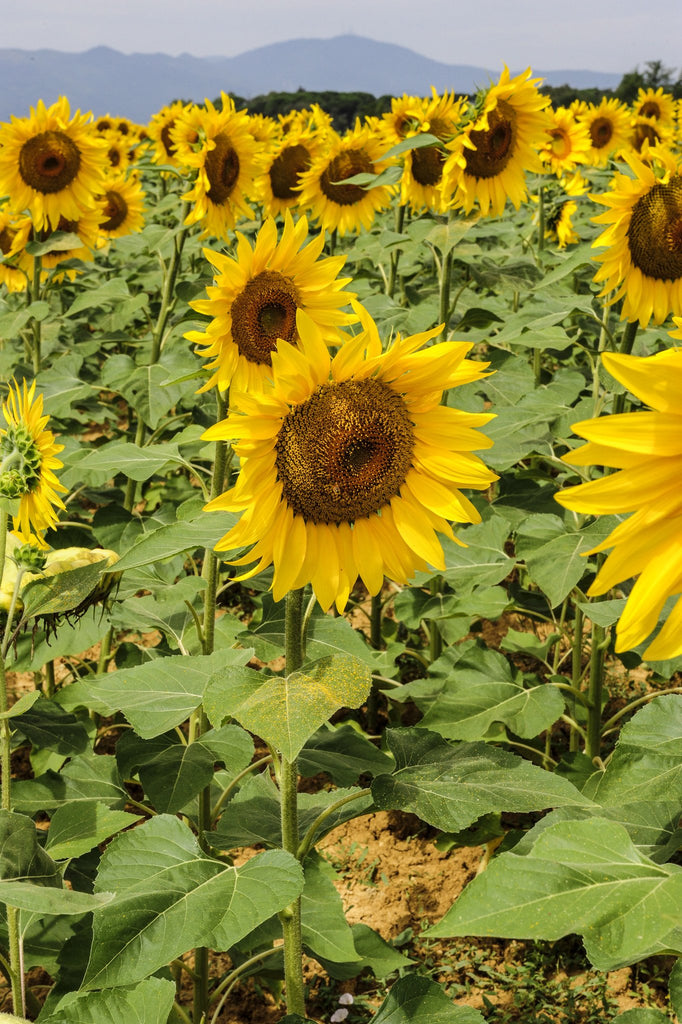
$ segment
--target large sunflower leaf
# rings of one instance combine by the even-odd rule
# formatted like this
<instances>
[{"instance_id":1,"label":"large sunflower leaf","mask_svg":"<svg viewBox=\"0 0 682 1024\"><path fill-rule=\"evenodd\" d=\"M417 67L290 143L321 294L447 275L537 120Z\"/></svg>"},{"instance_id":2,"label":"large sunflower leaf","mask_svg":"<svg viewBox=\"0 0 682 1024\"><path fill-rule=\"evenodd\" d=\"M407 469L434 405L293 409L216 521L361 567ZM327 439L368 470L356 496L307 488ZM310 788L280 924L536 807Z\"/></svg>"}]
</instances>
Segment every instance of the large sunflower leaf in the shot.
<instances>
[{"instance_id":1,"label":"large sunflower leaf","mask_svg":"<svg viewBox=\"0 0 682 1024\"><path fill-rule=\"evenodd\" d=\"M511 852L499 856L467 887L450 910L428 933L434 936L480 935L554 941L570 933L582 934L589 959L599 970L612 970L664 950L682 952L682 866L656 864L637 850L623 825L597 818L591 820L559 822L542 831L526 857Z\"/></svg>"},{"instance_id":2,"label":"large sunflower leaf","mask_svg":"<svg viewBox=\"0 0 682 1024\"><path fill-rule=\"evenodd\" d=\"M95 887L117 893L115 902L95 912L93 920L93 945L82 988L89 989L127 985L140 981L187 950L201 945L224 951L301 894L304 882L300 864L290 855L280 850L259 854L238 869L204 856L191 832L175 817L160 815L141 826L116 838L104 853Z\"/></svg>"},{"instance_id":3,"label":"large sunflower leaf","mask_svg":"<svg viewBox=\"0 0 682 1024\"><path fill-rule=\"evenodd\" d=\"M306 859L304 868L305 883L301 899L302 931L302 942L311 950L312 954L334 962L347 963L358 962L361 958L356 951L351 929L346 920L341 899L334 885L335 871L325 860L314 851Z\"/></svg>"},{"instance_id":4,"label":"large sunflower leaf","mask_svg":"<svg viewBox=\"0 0 682 1024\"><path fill-rule=\"evenodd\" d=\"M514 755L480 742L451 745L435 733L422 729L388 730L386 734L389 747L396 760L396 771L391 775L379 775L371 786L376 807L381 810L400 809L415 813L423 820L445 831L457 832L467 827L484 814L495 811L531 811L550 807L583 805L591 803L567 780L545 771Z\"/></svg>"},{"instance_id":5,"label":"large sunflower leaf","mask_svg":"<svg viewBox=\"0 0 682 1024\"><path fill-rule=\"evenodd\" d=\"M175 986L173 982L159 978L149 978L134 986L95 992L69 993L61 998L46 1017L41 1014L41 1024L127 1024L166 1024L174 1002Z\"/></svg>"},{"instance_id":6,"label":"large sunflower leaf","mask_svg":"<svg viewBox=\"0 0 682 1024\"><path fill-rule=\"evenodd\" d=\"M450 739L471 741L485 738L491 726L502 723L518 736L532 738L551 726L563 712L565 703L560 691L551 685L541 684L527 688L515 682L480 682L473 688L469 682L461 682L455 674L446 683L420 723L425 728L433 730Z\"/></svg>"},{"instance_id":7,"label":"large sunflower leaf","mask_svg":"<svg viewBox=\"0 0 682 1024\"><path fill-rule=\"evenodd\" d=\"M270 677L240 705L232 710L232 714L244 727L278 748L289 761L294 759L310 736L336 711L343 707L356 708L362 704L371 689L372 678L370 669L356 658L345 655L337 655L316 661L306 672L294 672L286 677Z\"/></svg>"},{"instance_id":8,"label":"large sunflower leaf","mask_svg":"<svg viewBox=\"0 0 682 1024\"><path fill-rule=\"evenodd\" d=\"M438 1024L484 1024L484 1019L478 1011L470 1007L454 1005L441 986L427 978L415 975L406 975L393 985L387 997L372 1020L372 1024Z\"/></svg>"},{"instance_id":9,"label":"large sunflower leaf","mask_svg":"<svg viewBox=\"0 0 682 1024\"><path fill-rule=\"evenodd\" d=\"M672 794L682 794L682 695L669 694L654 698L648 705L640 709L622 729L616 747L605 772L596 773L586 786L584 792L598 803L609 806L646 800L664 800Z\"/></svg>"}]
</instances>

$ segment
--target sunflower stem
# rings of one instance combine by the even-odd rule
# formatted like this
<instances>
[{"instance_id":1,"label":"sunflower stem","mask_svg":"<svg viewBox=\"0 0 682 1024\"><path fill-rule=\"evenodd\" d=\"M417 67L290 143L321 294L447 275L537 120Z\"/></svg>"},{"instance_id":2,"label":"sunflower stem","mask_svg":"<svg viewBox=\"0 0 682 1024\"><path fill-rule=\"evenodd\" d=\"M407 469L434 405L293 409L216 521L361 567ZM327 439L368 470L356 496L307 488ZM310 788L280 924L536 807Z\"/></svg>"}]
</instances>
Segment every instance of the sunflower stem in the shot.
<instances>
[{"instance_id":1,"label":"sunflower stem","mask_svg":"<svg viewBox=\"0 0 682 1024\"><path fill-rule=\"evenodd\" d=\"M17 909L7 905L6 914L8 933L9 961L13 1008L16 1016L25 1016L24 999L23 973L21 966L21 950ZM0 722L0 800L3 811L11 812L11 732L8 718L4 716ZM6 558L9 515L6 508L1 508L0 513L0 580L2 579ZM5 657L4 653L0 658L0 710L4 715L9 709ZM11 632L11 619L8 615L6 622L1 644L3 651L6 649Z\"/></svg>"},{"instance_id":2,"label":"sunflower stem","mask_svg":"<svg viewBox=\"0 0 682 1024\"><path fill-rule=\"evenodd\" d=\"M452 272L453 256L453 249L450 249L443 259L440 277L439 316L439 322L442 326L441 339L445 339L447 335L449 325L450 303L450 289Z\"/></svg>"},{"instance_id":3,"label":"sunflower stem","mask_svg":"<svg viewBox=\"0 0 682 1024\"><path fill-rule=\"evenodd\" d=\"M370 623L370 644L375 650L380 650L382 646L382 613L383 605L381 591L371 598ZM367 728L369 732L375 732L377 727L379 690L373 682L367 701Z\"/></svg>"},{"instance_id":4,"label":"sunflower stem","mask_svg":"<svg viewBox=\"0 0 682 1024\"><path fill-rule=\"evenodd\" d=\"M442 637L436 621L432 619L429 626L429 656L431 664L439 658L442 652ZM430 582L429 589L432 596L440 596L442 581L441 576L436 576Z\"/></svg>"},{"instance_id":5,"label":"sunflower stem","mask_svg":"<svg viewBox=\"0 0 682 1024\"><path fill-rule=\"evenodd\" d=\"M284 964L287 1013L305 1015L304 990L302 968L301 903L300 897L280 913L284 944ZM299 845L297 794L298 775L296 758L290 761L282 753L280 783L282 848L296 857ZM285 651L287 676L301 668L303 660L303 589L297 589L287 593L285 600Z\"/></svg>"},{"instance_id":6,"label":"sunflower stem","mask_svg":"<svg viewBox=\"0 0 682 1024\"><path fill-rule=\"evenodd\" d=\"M161 305L156 325L152 334L152 348L150 356L149 365L154 365L159 361L168 319L174 304L174 291L181 260L184 245L189 229L184 226L176 237L174 249L170 264L167 270L164 268ZM127 482L124 501L124 508L130 512L134 506L137 487L137 481L129 478ZM146 426L143 420L138 414L135 442L136 446L141 447L144 443L146 432Z\"/></svg>"},{"instance_id":7,"label":"sunflower stem","mask_svg":"<svg viewBox=\"0 0 682 1024\"><path fill-rule=\"evenodd\" d=\"M396 247L391 251L389 279L387 287L387 296L393 297L395 290L398 268L400 257L400 249ZM395 209L395 230L397 234L401 234L403 229L405 216L405 204L398 204Z\"/></svg>"},{"instance_id":8,"label":"sunflower stem","mask_svg":"<svg viewBox=\"0 0 682 1024\"><path fill-rule=\"evenodd\" d=\"M572 688L576 693L580 690L582 674L582 663L583 611L575 605L574 614L574 625L572 643L572 660L571 664L572 676ZM570 752L577 752L579 748L579 736L576 730L571 727L569 745ZM575 717L575 701L570 713Z\"/></svg>"},{"instance_id":9,"label":"sunflower stem","mask_svg":"<svg viewBox=\"0 0 682 1024\"><path fill-rule=\"evenodd\" d=\"M631 354L633 348L638 326L638 321L632 321L627 323L624 329L619 348L620 354L628 355ZM619 414L625 411L627 404L627 399L626 392L615 395L613 409L613 414Z\"/></svg>"},{"instance_id":10,"label":"sunflower stem","mask_svg":"<svg viewBox=\"0 0 682 1024\"><path fill-rule=\"evenodd\" d=\"M544 196L544 186L540 186L538 196L538 251L544 251L546 218Z\"/></svg>"},{"instance_id":11,"label":"sunflower stem","mask_svg":"<svg viewBox=\"0 0 682 1024\"><path fill-rule=\"evenodd\" d=\"M206 548L204 554L202 577L208 581L204 599L203 634L203 654L212 654L214 647L216 602L218 578L218 558L212 548ZM216 445L210 492L211 501L222 493L224 488L227 460L227 442L217 440ZM227 405L225 397L216 389L216 407L217 423L225 418Z\"/></svg>"},{"instance_id":12,"label":"sunflower stem","mask_svg":"<svg viewBox=\"0 0 682 1024\"><path fill-rule=\"evenodd\" d=\"M38 375L41 369L41 322L34 316L31 321L32 338L32 360L34 376ZM31 304L40 300L41 287L42 259L39 255L34 257L33 279L31 283Z\"/></svg>"},{"instance_id":13,"label":"sunflower stem","mask_svg":"<svg viewBox=\"0 0 682 1024\"><path fill-rule=\"evenodd\" d=\"M593 622L592 626L589 674L588 697L589 704L585 746L585 752L591 760L599 756L601 743L601 727L605 642L605 633L602 627Z\"/></svg>"}]
</instances>

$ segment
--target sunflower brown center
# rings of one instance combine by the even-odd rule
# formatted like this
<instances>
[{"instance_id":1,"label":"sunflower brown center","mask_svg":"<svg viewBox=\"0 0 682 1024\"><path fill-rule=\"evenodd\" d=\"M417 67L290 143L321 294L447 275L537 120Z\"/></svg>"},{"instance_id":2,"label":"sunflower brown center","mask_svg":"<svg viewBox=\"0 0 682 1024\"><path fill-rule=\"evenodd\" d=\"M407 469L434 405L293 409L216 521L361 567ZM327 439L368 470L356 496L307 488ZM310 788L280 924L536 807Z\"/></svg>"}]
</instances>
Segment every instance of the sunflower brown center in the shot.
<instances>
[{"instance_id":1,"label":"sunflower brown center","mask_svg":"<svg viewBox=\"0 0 682 1024\"><path fill-rule=\"evenodd\" d=\"M307 169L310 163L310 154L307 148L300 143L295 145L286 147L275 158L270 168L269 173L272 191L276 199L291 200L297 198L298 194L295 190L298 184L298 176Z\"/></svg>"},{"instance_id":2,"label":"sunflower brown center","mask_svg":"<svg viewBox=\"0 0 682 1024\"><path fill-rule=\"evenodd\" d=\"M610 119L601 116L594 119L589 126L589 131L593 147L597 149L602 149L609 145L613 134L613 124Z\"/></svg>"},{"instance_id":3,"label":"sunflower brown center","mask_svg":"<svg viewBox=\"0 0 682 1024\"><path fill-rule=\"evenodd\" d=\"M12 245L17 233L16 231L8 226L0 230L0 252L3 256L8 254L11 250Z\"/></svg>"},{"instance_id":4,"label":"sunflower brown center","mask_svg":"<svg viewBox=\"0 0 682 1024\"><path fill-rule=\"evenodd\" d=\"M650 146L656 145L660 140L660 136L655 127L649 124L644 124L640 123L635 126L632 138L632 146L639 152L647 141Z\"/></svg>"},{"instance_id":5,"label":"sunflower brown center","mask_svg":"<svg viewBox=\"0 0 682 1024\"><path fill-rule=\"evenodd\" d=\"M293 511L308 522L334 524L354 521L377 512L397 495L412 465L414 434L404 399L381 380L368 379L359 381L330 382L319 386L309 399L294 409L283 421L275 447L278 478L282 481L284 498Z\"/></svg>"},{"instance_id":6,"label":"sunflower brown center","mask_svg":"<svg viewBox=\"0 0 682 1024\"><path fill-rule=\"evenodd\" d=\"M444 156L441 150L434 146L429 146L413 150L411 164L412 174L417 183L423 186L435 186L441 181Z\"/></svg>"},{"instance_id":7,"label":"sunflower brown center","mask_svg":"<svg viewBox=\"0 0 682 1024\"><path fill-rule=\"evenodd\" d=\"M105 231L112 231L118 228L125 220L128 210L128 206L124 198L117 191L109 190L105 193L106 203L103 211L103 215L106 219L100 225L101 229Z\"/></svg>"},{"instance_id":8,"label":"sunflower brown center","mask_svg":"<svg viewBox=\"0 0 682 1024\"><path fill-rule=\"evenodd\" d=\"M107 155L111 166L116 167L120 165L121 159L121 152L113 145L108 151Z\"/></svg>"},{"instance_id":9,"label":"sunflower brown center","mask_svg":"<svg viewBox=\"0 0 682 1024\"><path fill-rule=\"evenodd\" d=\"M215 147L206 155L205 168L210 186L207 195L210 200L217 205L222 205L227 201L235 186L239 177L240 163L238 155L226 133L221 132L215 138Z\"/></svg>"},{"instance_id":10,"label":"sunflower brown center","mask_svg":"<svg viewBox=\"0 0 682 1024\"><path fill-rule=\"evenodd\" d=\"M263 271L249 281L233 302L230 310L232 321L232 337L240 352L247 360L260 364L271 365L271 357L279 338L294 344L298 337L296 327L296 313L299 306L299 295L294 283L287 277L276 271Z\"/></svg>"},{"instance_id":11,"label":"sunflower brown center","mask_svg":"<svg viewBox=\"0 0 682 1024\"><path fill-rule=\"evenodd\" d=\"M638 112L641 116L646 117L661 118L661 111L658 103L652 100L644 102Z\"/></svg>"},{"instance_id":12,"label":"sunflower brown center","mask_svg":"<svg viewBox=\"0 0 682 1024\"><path fill-rule=\"evenodd\" d=\"M63 132L49 130L34 136L24 143L19 154L19 172L25 184L40 192L47 194L55 193L67 188L76 177L80 168L81 156L79 148L71 138Z\"/></svg>"},{"instance_id":13,"label":"sunflower brown center","mask_svg":"<svg viewBox=\"0 0 682 1024\"><path fill-rule=\"evenodd\" d=\"M110 121L106 119L100 119L96 124L96 130L100 132L104 132L110 130L112 126Z\"/></svg>"},{"instance_id":14,"label":"sunflower brown center","mask_svg":"<svg viewBox=\"0 0 682 1024\"><path fill-rule=\"evenodd\" d=\"M325 196L333 202L342 206L358 204L366 194L365 190L356 184L335 184L360 173L374 173L373 162L363 148L357 148L341 152L330 161L320 178L320 187Z\"/></svg>"},{"instance_id":15,"label":"sunflower brown center","mask_svg":"<svg viewBox=\"0 0 682 1024\"><path fill-rule=\"evenodd\" d=\"M488 114L488 130L471 130L470 138L476 149L466 151L466 172L478 178L491 178L501 173L513 155L516 146L517 128L517 117L512 105L501 99L495 109Z\"/></svg>"},{"instance_id":16,"label":"sunflower brown center","mask_svg":"<svg viewBox=\"0 0 682 1024\"><path fill-rule=\"evenodd\" d=\"M170 133L175 125L175 119L172 119L164 125L160 132L160 138L168 157L173 157L176 151L176 148L171 139Z\"/></svg>"},{"instance_id":17,"label":"sunflower brown center","mask_svg":"<svg viewBox=\"0 0 682 1024\"><path fill-rule=\"evenodd\" d=\"M628 245L632 261L647 277L664 280L682 279L682 176L674 175L669 182L656 184L634 204L628 231Z\"/></svg>"}]
</instances>

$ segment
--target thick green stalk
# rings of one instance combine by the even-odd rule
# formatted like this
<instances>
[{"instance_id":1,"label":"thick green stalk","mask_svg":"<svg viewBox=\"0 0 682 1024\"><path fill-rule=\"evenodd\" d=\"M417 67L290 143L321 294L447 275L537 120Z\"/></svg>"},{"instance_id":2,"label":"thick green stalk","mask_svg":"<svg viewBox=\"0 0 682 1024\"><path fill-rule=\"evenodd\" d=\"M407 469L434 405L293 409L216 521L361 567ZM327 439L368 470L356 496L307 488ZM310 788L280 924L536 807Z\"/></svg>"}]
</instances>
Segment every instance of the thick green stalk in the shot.
<instances>
[{"instance_id":1,"label":"thick green stalk","mask_svg":"<svg viewBox=\"0 0 682 1024\"><path fill-rule=\"evenodd\" d=\"M217 588L219 575L218 570L218 558L212 548L205 548L202 575L208 581L204 599L203 636L203 646L204 654L213 653L215 632L215 619ZM224 491L228 447L225 441L217 441L216 446L210 493L211 500L219 496ZM224 418L226 413L226 400L216 388L217 416L218 423Z\"/></svg>"},{"instance_id":2,"label":"thick green stalk","mask_svg":"<svg viewBox=\"0 0 682 1024\"><path fill-rule=\"evenodd\" d=\"M32 359L34 376L37 376L41 369L41 322L34 316L31 321L32 339ZM31 285L31 303L39 301L41 289L42 264L42 260L40 256L35 256L34 260L33 279Z\"/></svg>"},{"instance_id":3,"label":"thick green stalk","mask_svg":"<svg viewBox=\"0 0 682 1024\"><path fill-rule=\"evenodd\" d=\"M450 314L450 292L453 258L453 251L451 248L443 259L440 277L439 302L439 323L443 325L441 337L446 338L448 330Z\"/></svg>"},{"instance_id":4,"label":"thick green stalk","mask_svg":"<svg viewBox=\"0 0 682 1024\"><path fill-rule=\"evenodd\" d=\"M585 752L590 759L598 757L600 753L601 741L601 725L605 640L605 633L602 627L593 622L592 629L588 695L588 716Z\"/></svg>"},{"instance_id":5,"label":"thick green stalk","mask_svg":"<svg viewBox=\"0 0 682 1024\"><path fill-rule=\"evenodd\" d=\"M299 898L280 913L284 942L284 964L287 1013L305 1016L304 988L302 966L301 902ZM297 795L298 776L296 759L290 761L282 754L280 785L282 848L296 857L299 845ZM285 600L285 650L287 675L301 668L303 660L303 590L299 589L288 593Z\"/></svg>"},{"instance_id":6,"label":"thick green stalk","mask_svg":"<svg viewBox=\"0 0 682 1024\"><path fill-rule=\"evenodd\" d=\"M627 322L624 330L619 348L620 354L630 355L633 348L638 326L638 321ZM626 393L624 392L615 396L613 407L614 414L622 413L626 408Z\"/></svg>"},{"instance_id":7,"label":"thick green stalk","mask_svg":"<svg viewBox=\"0 0 682 1024\"><path fill-rule=\"evenodd\" d=\"M400 257L400 251L397 247L391 251L389 278L387 288L387 293L389 297L393 297L395 290L398 268ZM405 204L398 204L395 209L395 229L398 234L402 233L405 215Z\"/></svg>"},{"instance_id":8,"label":"thick green stalk","mask_svg":"<svg viewBox=\"0 0 682 1024\"><path fill-rule=\"evenodd\" d=\"M24 1002L18 915L18 909L8 906L6 911L9 943L9 960L13 1008L16 1015L24 1016ZM11 732L8 719L3 717L0 721L0 736L1 806L4 811L10 812L12 807L11 792ZM11 634L11 619L8 614L1 646L4 653L0 657L0 712L5 713L9 710L9 703L7 689L5 655L8 639ZM2 578L6 557L9 514L4 507L0 512L0 581Z\"/></svg>"},{"instance_id":9,"label":"thick green stalk","mask_svg":"<svg viewBox=\"0 0 682 1024\"><path fill-rule=\"evenodd\" d=\"M576 604L574 611L574 626L572 644L572 689L577 693L580 689L582 676L582 654L583 612ZM571 728L569 746L571 752L577 752L579 748L579 735L576 729ZM575 717L575 701L570 713Z\"/></svg>"},{"instance_id":10,"label":"thick green stalk","mask_svg":"<svg viewBox=\"0 0 682 1024\"><path fill-rule=\"evenodd\" d=\"M158 362L169 316L173 307L175 285L181 262L181 258L185 240L188 232L188 228L183 228L176 237L174 249L170 265L164 276L160 311L152 336L152 347L149 364L154 365ZM135 498L137 487L137 481L129 479L127 483L124 501L124 507L130 512L135 504ZM136 446L141 447L144 443L146 432L146 427L143 420L138 416L135 440Z\"/></svg>"}]
</instances>

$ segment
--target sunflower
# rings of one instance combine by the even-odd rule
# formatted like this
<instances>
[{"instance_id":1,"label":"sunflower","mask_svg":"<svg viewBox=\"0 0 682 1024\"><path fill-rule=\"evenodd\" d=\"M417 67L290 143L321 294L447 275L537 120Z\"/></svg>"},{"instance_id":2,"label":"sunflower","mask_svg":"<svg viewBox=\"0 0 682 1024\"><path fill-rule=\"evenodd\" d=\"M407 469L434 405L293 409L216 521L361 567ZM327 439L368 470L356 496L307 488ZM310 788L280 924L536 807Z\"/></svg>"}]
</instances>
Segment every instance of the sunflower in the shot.
<instances>
[{"instance_id":1,"label":"sunflower","mask_svg":"<svg viewBox=\"0 0 682 1024\"><path fill-rule=\"evenodd\" d=\"M142 230L144 226L144 204L145 194L139 181L134 175L127 178L123 175L107 178L105 190L100 198L100 211L99 232L106 239L124 236Z\"/></svg>"},{"instance_id":2,"label":"sunflower","mask_svg":"<svg viewBox=\"0 0 682 1024\"><path fill-rule=\"evenodd\" d=\"M19 266L20 259L30 235L32 225L30 217L17 217L11 214L9 209L0 209L0 284L4 284L9 292L17 292L26 290L28 281L27 275Z\"/></svg>"},{"instance_id":3,"label":"sunflower","mask_svg":"<svg viewBox=\"0 0 682 1024\"><path fill-rule=\"evenodd\" d=\"M578 242L580 238L573 228L572 218L577 211L578 205L575 201L564 198L556 203L548 212L545 228L545 237L556 241L559 249L564 249L567 245Z\"/></svg>"},{"instance_id":4,"label":"sunflower","mask_svg":"<svg viewBox=\"0 0 682 1024\"><path fill-rule=\"evenodd\" d=\"M637 99L633 105L633 111L636 117L652 118L670 127L674 126L675 118L675 99L672 94L664 92L663 88L659 86L658 90L639 88Z\"/></svg>"},{"instance_id":5,"label":"sunflower","mask_svg":"<svg viewBox=\"0 0 682 1024\"><path fill-rule=\"evenodd\" d=\"M185 225L203 223L202 236L212 235L222 239L233 228L239 215L250 219L252 212L246 200L253 187L254 180L262 165L260 147L249 130L249 119L245 112L237 112L231 99L222 93L222 110L206 100L205 109L193 106L178 120L170 136L177 148L177 158L185 166L196 170L197 174L193 188L182 196L194 205L185 219Z\"/></svg>"},{"instance_id":6,"label":"sunflower","mask_svg":"<svg viewBox=\"0 0 682 1024\"><path fill-rule=\"evenodd\" d=\"M674 128L652 117L646 117L638 116L633 119L630 130L629 139L629 144L636 152L641 154L643 159L649 159L649 151L655 147L671 146L674 136Z\"/></svg>"},{"instance_id":7,"label":"sunflower","mask_svg":"<svg viewBox=\"0 0 682 1024\"><path fill-rule=\"evenodd\" d=\"M581 114L579 119L585 124L589 132L592 144L588 155L589 163L596 167L605 166L611 156L629 145L630 114L627 107L616 98L608 99L604 98L599 105L590 104L585 112Z\"/></svg>"},{"instance_id":8,"label":"sunflower","mask_svg":"<svg viewBox=\"0 0 682 1024\"><path fill-rule=\"evenodd\" d=\"M28 389L25 380L20 390L18 383L10 384L8 396L2 407L6 428L0 428L0 495L12 499L20 499L19 510L13 518L14 531L26 542L46 546L41 535L58 521L56 509L65 508L58 492L65 493L66 489L59 482L53 471L64 464L54 456L63 449L63 445L55 444L53 433L46 428L48 417L43 414L43 395L35 396L35 380Z\"/></svg>"},{"instance_id":9,"label":"sunflower","mask_svg":"<svg viewBox=\"0 0 682 1024\"><path fill-rule=\"evenodd\" d=\"M447 147L450 152L443 169L443 193L453 206L469 213L477 202L483 215L501 215L508 197L517 210L527 196L525 174L527 170L541 172L542 166L537 151L546 141L549 119L544 109L550 101L537 90L539 79L532 79L530 69L512 79L506 66L498 83L490 88L480 102L480 111L473 121L457 135Z\"/></svg>"},{"instance_id":10,"label":"sunflower","mask_svg":"<svg viewBox=\"0 0 682 1024\"><path fill-rule=\"evenodd\" d=\"M185 337L199 345L201 356L213 360L206 365L215 372L202 390L215 386L223 391L232 385L240 390L260 389L271 374L271 357L279 338L295 346L299 341L296 320L297 310L303 309L320 329L327 344L338 344L341 339L340 328L356 321L354 315L340 311L355 296L343 290L351 278L337 278L346 256L320 258L325 236L321 234L305 245L309 227L305 216L295 223L287 211L281 238L278 243L275 222L269 217L259 232L254 249L242 234L237 232L237 259L205 249L204 254L218 272L215 285L207 289L208 299L191 302L192 308L213 318L205 332L191 331Z\"/></svg>"},{"instance_id":11,"label":"sunflower","mask_svg":"<svg viewBox=\"0 0 682 1024\"><path fill-rule=\"evenodd\" d=\"M107 173L120 174L125 171L130 162L131 154L131 142L130 137L122 134L115 128L105 132L101 132L101 137L106 141Z\"/></svg>"},{"instance_id":12,"label":"sunflower","mask_svg":"<svg viewBox=\"0 0 682 1024\"><path fill-rule=\"evenodd\" d=\"M309 169L300 176L300 205L302 209L310 209L324 231L337 230L340 235L370 228L376 213L388 207L393 193L392 187L380 186L365 188L355 184L344 184L344 180L360 174L380 174L388 165L381 159L382 146L378 139L357 121L354 129L341 137L329 134L327 153L313 161Z\"/></svg>"},{"instance_id":13,"label":"sunflower","mask_svg":"<svg viewBox=\"0 0 682 1024\"><path fill-rule=\"evenodd\" d=\"M255 181L255 196L261 204L266 215L275 217L286 210L290 210L299 203L300 195L298 189L300 177L310 166L313 160L320 155L323 145L322 137L300 127L292 127L271 149L263 172Z\"/></svg>"},{"instance_id":14,"label":"sunflower","mask_svg":"<svg viewBox=\"0 0 682 1024\"><path fill-rule=\"evenodd\" d=\"M682 166L665 151L657 151L660 161L651 165L645 164L635 153L626 153L625 158L636 176L632 178L620 173L615 174L612 190L600 196L594 195L590 198L610 208L593 219L608 226L592 245L608 247L595 258L603 264L595 276L595 281L603 282L602 297L615 290L613 301L623 297L621 318L639 322L645 328L652 317L658 325L671 313L682 314Z\"/></svg>"},{"instance_id":15,"label":"sunflower","mask_svg":"<svg viewBox=\"0 0 682 1024\"><path fill-rule=\"evenodd\" d=\"M106 145L88 123L90 115L82 115L78 111L71 119L69 104L66 97L62 97L47 109L41 99L28 118L12 118L11 123L0 124L0 194L7 193L11 207L18 212L29 211L36 230L56 229L60 218L77 219L83 211L94 207L106 164Z\"/></svg>"},{"instance_id":16,"label":"sunflower","mask_svg":"<svg viewBox=\"0 0 682 1024\"><path fill-rule=\"evenodd\" d=\"M152 157L152 163L170 165L176 167L178 163L176 156L176 147L171 137L171 133L179 117L187 111L187 105L180 101L175 101L169 106L165 106L152 117L146 129L146 135L153 145L154 149Z\"/></svg>"},{"instance_id":17,"label":"sunflower","mask_svg":"<svg viewBox=\"0 0 682 1024\"><path fill-rule=\"evenodd\" d=\"M588 160L588 154L591 148L591 138L586 125L576 119L575 115L567 108L560 107L550 112L551 123L548 129L549 140L540 152L540 157L552 174L560 176L574 170L578 164L585 164Z\"/></svg>"},{"instance_id":18,"label":"sunflower","mask_svg":"<svg viewBox=\"0 0 682 1024\"><path fill-rule=\"evenodd\" d=\"M575 511L594 514L629 514L593 552L612 548L588 592L592 596L602 595L622 581L638 576L617 627L616 651L629 650L641 643L654 630L667 598L682 593L682 493L678 484L682 467L682 414L679 398L682 387L682 349L665 350L647 358L607 353L601 357L608 372L650 409L598 418L575 424L572 429L589 443L563 458L572 465L584 466L598 464L618 471L561 492L555 497L560 504ZM645 649L645 657L656 661L682 654L682 599L678 599L656 639Z\"/></svg>"},{"instance_id":19,"label":"sunflower","mask_svg":"<svg viewBox=\"0 0 682 1024\"><path fill-rule=\"evenodd\" d=\"M254 545L236 564L258 563L238 578L246 579L272 564L274 600L310 581L321 607L342 609L359 574L371 595L379 593L385 576L405 585L417 570L446 568L438 532L453 538L450 522L479 522L478 512L459 488L486 489L496 477L472 452L491 443L474 429L491 419L491 415L466 413L440 404L444 389L481 378L486 365L465 359L471 344L449 341L424 349L424 344L440 332L440 327L403 339L397 336L385 354L374 322L362 307L356 306L364 329L332 358L319 330L301 310L297 316L301 350L281 343L272 357L274 388L256 395L236 394L230 417L205 432L206 440L237 439L241 470L235 488L208 504L207 508L243 512L240 522L216 545L219 551Z\"/></svg>"}]
</instances>

